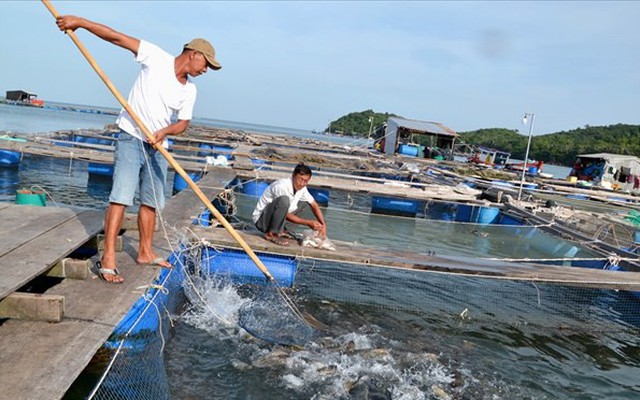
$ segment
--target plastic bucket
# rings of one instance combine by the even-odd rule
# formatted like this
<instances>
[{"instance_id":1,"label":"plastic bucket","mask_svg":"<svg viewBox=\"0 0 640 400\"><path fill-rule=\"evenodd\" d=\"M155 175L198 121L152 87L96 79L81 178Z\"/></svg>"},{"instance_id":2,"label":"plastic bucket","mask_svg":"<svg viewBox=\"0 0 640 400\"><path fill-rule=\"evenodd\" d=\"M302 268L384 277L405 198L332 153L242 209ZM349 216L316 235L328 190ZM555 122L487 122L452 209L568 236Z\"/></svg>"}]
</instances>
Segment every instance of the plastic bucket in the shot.
<instances>
[{"instance_id":1,"label":"plastic bucket","mask_svg":"<svg viewBox=\"0 0 640 400\"><path fill-rule=\"evenodd\" d=\"M27 189L21 189L16 192L15 203L19 205L41 206L42 207L46 206L46 194L42 191L34 191Z\"/></svg>"}]
</instances>

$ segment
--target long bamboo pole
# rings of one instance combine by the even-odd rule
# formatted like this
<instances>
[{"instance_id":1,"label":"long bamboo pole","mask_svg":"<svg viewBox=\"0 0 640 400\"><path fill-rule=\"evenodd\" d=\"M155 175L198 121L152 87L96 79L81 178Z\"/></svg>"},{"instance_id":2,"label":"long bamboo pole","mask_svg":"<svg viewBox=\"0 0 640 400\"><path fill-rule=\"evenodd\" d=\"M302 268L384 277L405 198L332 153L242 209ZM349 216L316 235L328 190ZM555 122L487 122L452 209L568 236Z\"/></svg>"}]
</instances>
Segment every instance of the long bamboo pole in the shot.
<instances>
[{"instance_id":1,"label":"long bamboo pole","mask_svg":"<svg viewBox=\"0 0 640 400\"><path fill-rule=\"evenodd\" d=\"M202 202L243 249L248 255L269 281L276 281L272 275L246 242L217 209L213 205L198 186L194 182L186 172L175 160L167 150L162 147L162 143L157 143L153 147L159 151L179 175L183 177L188 185ZM126 110L147 138L148 140L153 141L154 137L153 135L132 109L128 103L102 70L88 51L72 30L66 30L66 32L92 67L125 110ZM42 0L43 3L56 19L60 16L49 0Z\"/></svg>"}]
</instances>

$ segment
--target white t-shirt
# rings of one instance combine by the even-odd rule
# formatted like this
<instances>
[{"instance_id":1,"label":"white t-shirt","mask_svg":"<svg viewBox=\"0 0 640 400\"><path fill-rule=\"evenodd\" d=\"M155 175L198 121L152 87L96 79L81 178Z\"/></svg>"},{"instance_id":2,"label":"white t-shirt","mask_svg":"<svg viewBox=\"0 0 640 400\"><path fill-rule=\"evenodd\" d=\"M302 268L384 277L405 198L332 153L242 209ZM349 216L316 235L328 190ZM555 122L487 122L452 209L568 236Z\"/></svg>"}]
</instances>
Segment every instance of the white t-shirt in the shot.
<instances>
[{"instance_id":1,"label":"white t-shirt","mask_svg":"<svg viewBox=\"0 0 640 400\"><path fill-rule=\"evenodd\" d=\"M174 57L157 46L141 39L136 59L141 65L141 70L128 97L128 102L132 109L152 133L164 128L177 120L191 120L197 92L195 85L189 81L184 85L176 79L174 65ZM123 108L116 122L121 129L139 139L146 141L144 134L138 127L128 113ZM166 139L163 144L165 148L169 145Z\"/></svg>"},{"instance_id":2,"label":"white t-shirt","mask_svg":"<svg viewBox=\"0 0 640 400\"><path fill-rule=\"evenodd\" d=\"M291 178L284 178L272 182L265 190L259 200L253 213L252 218L254 223L257 222L263 210L272 202L277 198L283 196L287 196L290 200L290 205L288 210L289 214L293 212L297 209L299 201L305 201L311 204L315 201L313 197L308 190L306 186L294 194L293 183Z\"/></svg>"}]
</instances>

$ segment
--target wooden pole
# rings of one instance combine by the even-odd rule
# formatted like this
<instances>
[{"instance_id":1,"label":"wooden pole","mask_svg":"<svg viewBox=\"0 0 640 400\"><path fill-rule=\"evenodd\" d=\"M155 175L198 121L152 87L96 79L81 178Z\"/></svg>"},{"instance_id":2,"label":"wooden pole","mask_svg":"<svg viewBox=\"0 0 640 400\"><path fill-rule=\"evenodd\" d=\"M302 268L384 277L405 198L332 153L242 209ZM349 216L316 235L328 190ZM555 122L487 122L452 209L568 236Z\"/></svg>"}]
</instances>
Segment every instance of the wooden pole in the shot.
<instances>
[{"instance_id":1,"label":"wooden pole","mask_svg":"<svg viewBox=\"0 0 640 400\"><path fill-rule=\"evenodd\" d=\"M269 281L276 280L246 242L217 209L213 205L198 186L194 182L182 167L178 164L167 150L163 148L161 143L157 143L152 146L161 153L178 174L184 178L188 185L202 202L223 226L249 256ZM66 32L86 59L121 105L129 114L144 134L149 141L154 141L154 136L140 119L134 112L128 103L111 82L76 35L72 30L66 30ZM43 3L56 19L60 16L49 0L42 0Z\"/></svg>"}]
</instances>

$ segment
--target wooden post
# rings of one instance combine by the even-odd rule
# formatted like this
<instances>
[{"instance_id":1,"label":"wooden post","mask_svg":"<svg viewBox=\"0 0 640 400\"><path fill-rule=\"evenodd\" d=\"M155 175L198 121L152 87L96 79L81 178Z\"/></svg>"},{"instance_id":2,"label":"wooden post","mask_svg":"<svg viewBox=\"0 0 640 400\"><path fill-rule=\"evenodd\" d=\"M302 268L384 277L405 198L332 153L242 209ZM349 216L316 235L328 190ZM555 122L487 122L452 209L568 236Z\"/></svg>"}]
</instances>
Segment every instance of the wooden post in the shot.
<instances>
[{"instance_id":1,"label":"wooden post","mask_svg":"<svg viewBox=\"0 0 640 400\"><path fill-rule=\"evenodd\" d=\"M25 319L52 322L60 322L64 315L64 296L15 292L0 301L0 318Z\"/></svg>"},{"instance_id":2,"label":"wooden post","mask_svg":"<svg viewBox=\"0 0 640 400\"><path fill-rule=\"evenodd\" d=\"M68 258L64 258L64 259L55 264L46 274L46 276L51 277L63 278L78 279L84 280L88 277L91 266L91 260L80 260Z\"/></svg>"}]
</instances>

